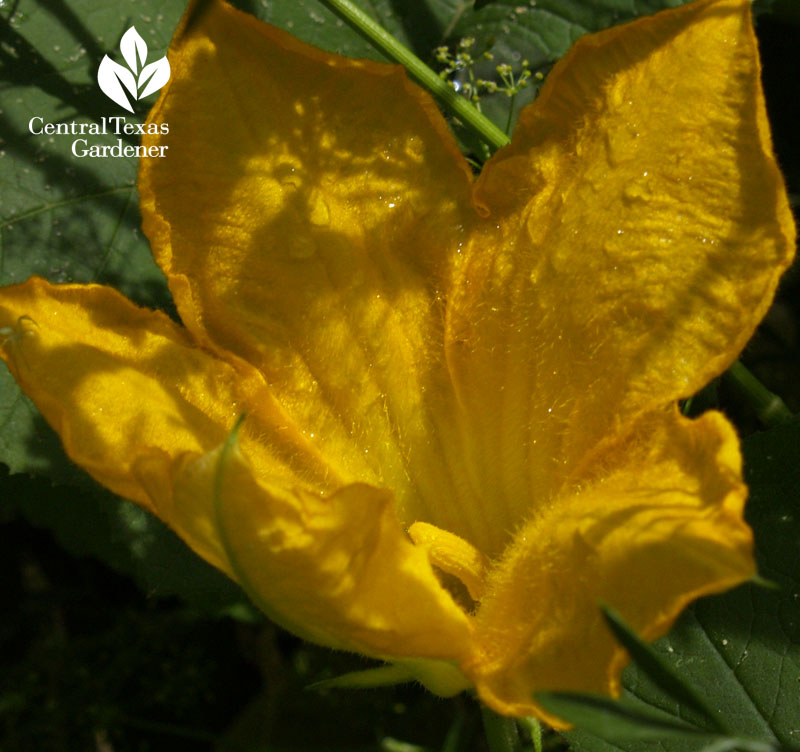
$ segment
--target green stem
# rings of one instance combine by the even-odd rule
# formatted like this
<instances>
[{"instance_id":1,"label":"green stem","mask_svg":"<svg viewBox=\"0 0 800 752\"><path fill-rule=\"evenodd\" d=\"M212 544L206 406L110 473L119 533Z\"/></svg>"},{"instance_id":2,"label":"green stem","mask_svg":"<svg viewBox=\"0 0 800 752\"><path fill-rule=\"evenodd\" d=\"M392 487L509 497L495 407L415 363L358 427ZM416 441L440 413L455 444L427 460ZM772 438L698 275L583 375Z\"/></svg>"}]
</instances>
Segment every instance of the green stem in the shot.
<instances>
[{"instance_id":1,"label":"green stem","mask_svg":"<svg viewBox=\"0 0 800 752\"><path fill-rule=\"evenodd\" d=\"M457 706L455 717L447 733L441 752L457 752L461 747L461 742L464 735L465 719L465 715L460 706Z\"/></svg>"},{"instance_id":2,"label":"green stem","mask_svg":"<svg viewBox=\"0 0 800 752\"><path fill-rule=\"evenodd\" d=\"M510 97L510 102L508 115L506 124L505 133L510 134L513 115L516 93Z\"/></svg>"},{"instance_id":3,"label":"green stem","mask_svg":"<svg viewBox=\"0 0 800 752\"><path fill-rule=\"evenodd\" d=\"M523 717L517 719L517 724L529 733L534 748L534 752L542 752L542 730L541 723L534 717Z\"/></svg>"},{"instance_id":4,"label":"green stem","mask_svg":"<svg viewBox=\"0 0 800 752\"><path fill-rule=\"evenodd\" d=\"M354 28L359 33L391 59L404 66L412 77L441 101L445 107L467 127L494 149L498 149L510 142L505 133L480 112L419 58L349 0L321 0L324 4Z\"/></svg>"},{"instance_id":5,"label":"green stem","mask_svg":"<svg viewBox=\"0 0 800 752\"><path fill-rule=\"evenodd\" d=\"M490 752L521 752L522 748L520 736L515 719L500 716L486 706L481 707L484 730Z\"/></svg>"},{"instance_id":6,"label":"green stem","mask_svg":"<svg viewBox=\"0 0 800 752\"><path fill-rule=\"evenodd\" d=\"M735 361L723 375L726 379L747 401L754 409L760 421L767 427L774 427L792 419L793 415L782 399L767 389L740 361Z\"/></svg>"}]
</instances>

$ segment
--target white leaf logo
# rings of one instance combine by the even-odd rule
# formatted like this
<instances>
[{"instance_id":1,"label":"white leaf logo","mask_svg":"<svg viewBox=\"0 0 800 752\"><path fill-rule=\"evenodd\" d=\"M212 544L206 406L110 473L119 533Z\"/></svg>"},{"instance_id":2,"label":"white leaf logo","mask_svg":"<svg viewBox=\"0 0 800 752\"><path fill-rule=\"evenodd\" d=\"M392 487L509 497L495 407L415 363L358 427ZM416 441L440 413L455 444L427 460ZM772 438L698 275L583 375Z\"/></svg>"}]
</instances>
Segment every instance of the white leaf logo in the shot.
<instances>
[{"instance_id":1,"label":"white leaf logo","mask_svg":"<svg viewBox=\"0 0 800 752\"><path fill-rule=\"evenodd\" d=\"M140 99L145 97L157 91L165 85L169 79L170 75L170 67L166 57L164 57L159 60L144 66L139 76L138 86L145 86L139 95Z\"/></svg>"},{"instance_id":2,"label":"white leaf logo","mask_svg":"<svg viewBox=\"0 0 800 752\"><path fill-rule=\"evenodd\" d=\"M127 94L135 100L142 99L162 88L170 78L170 66L166 56L146 65L148 48L146 42L138 33L134 27L130 27L121 38L120 49L128 67L118 64L106 55L102 58L97 75L98 83L102 91L113 101L130 112L134 112Z\"/></svg>"},{"instance_id":3,"label":"white leaf logo","mask_svg":"<svg viewBox=\"0 0 800 752\"><path fill-rule=\"evenodd\" d=\"M147 57L147 45L145 41L138 33L134 27L130 27L125 33L120 40L120 49L127 64L134 74L143 66Z\"/></svg>"}]
</instances>

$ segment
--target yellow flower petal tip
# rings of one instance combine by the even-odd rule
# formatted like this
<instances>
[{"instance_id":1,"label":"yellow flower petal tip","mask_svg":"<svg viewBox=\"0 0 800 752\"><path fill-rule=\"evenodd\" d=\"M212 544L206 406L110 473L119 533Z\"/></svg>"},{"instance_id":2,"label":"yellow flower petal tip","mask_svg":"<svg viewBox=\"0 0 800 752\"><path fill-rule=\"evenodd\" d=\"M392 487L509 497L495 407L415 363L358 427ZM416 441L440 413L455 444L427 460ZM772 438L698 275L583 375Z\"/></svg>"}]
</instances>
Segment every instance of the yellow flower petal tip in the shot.
<instances>
[{"instance_id":1,"label":"yellow flower petal tip","mask_svg":"<svg viewBox=\"0 0 800 752\"><path fill-rule=\"evenodd\" d=\"M464 670L475 682L484 700L501 712L514 715L534 714L560 725L530 701L532 691L579 691L619 693L619 674L628 658L604 624L599 605L610 604L647 640L664 635L683 608L698 596L722 591L749 579L754 573L751 532L742 519L746 490L741 478L741 462L735 432L719 413L709 413L692 422L672 411L666 414L650 413L625 439L603 453L594 469L587 467L579 483L567 487L549 508L528 520L487 582L487 594L476 617L476 643L481 646ZM578 573L575 579L564 577L565 572Z\"/></svg>"},{"instance_id":2,"label":"yellow flower petal tip","mask_svg":"<svg viewBox=\"0 0 800 752\"><path fill-rule=\"evenodd\" d=\"M752 578L754 568L737 437L725 418L713 412L690 422L674 406L728 366L753 332L794 252L794 226L771 148L748 0L702 0L582 39L552 71L537 101L524 111L512 142L488 162L476 182L432 101L397 68L318 51L215 0L190 8L169 52L173 73L149 119L160 125L144 144L169 146L168 158L143 160L140 181L144 227L173 293L183 327L96 284L55 286L38 279L0 290L2 355L22 387L61 436L69 456L103 484L161 516L202 556L237 580L268 615L306 639L372 656L390 665L355 683L414 678L444 696L471 686L499 713L548 717L532 697L545 690L617 692L625 656L603 623L598 604L606 603L649 640L665 633L687 602Z\"/></svg>"}]
</instances>

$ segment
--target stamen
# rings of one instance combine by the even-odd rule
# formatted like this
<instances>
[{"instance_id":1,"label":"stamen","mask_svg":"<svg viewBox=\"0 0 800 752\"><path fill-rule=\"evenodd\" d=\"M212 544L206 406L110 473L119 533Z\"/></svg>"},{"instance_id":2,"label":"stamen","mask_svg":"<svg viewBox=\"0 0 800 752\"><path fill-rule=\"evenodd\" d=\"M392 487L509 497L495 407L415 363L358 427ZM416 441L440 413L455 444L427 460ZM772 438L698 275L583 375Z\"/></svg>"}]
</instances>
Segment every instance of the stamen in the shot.
<instances>
[{"instance_id":1,"label":"stamen","mask_svg":"<svg viewBox=\"0 0 800 752\"><path fill-rule=\"evenodd\" d=\"M410 526L408 533L415 544L425 550L432 565L455 577L463 583L472 599L479 602L484 590L484 576L489 564L488 558L476 548L459 536L430 524L418 521Z\"/></svg>"}]
</instances>

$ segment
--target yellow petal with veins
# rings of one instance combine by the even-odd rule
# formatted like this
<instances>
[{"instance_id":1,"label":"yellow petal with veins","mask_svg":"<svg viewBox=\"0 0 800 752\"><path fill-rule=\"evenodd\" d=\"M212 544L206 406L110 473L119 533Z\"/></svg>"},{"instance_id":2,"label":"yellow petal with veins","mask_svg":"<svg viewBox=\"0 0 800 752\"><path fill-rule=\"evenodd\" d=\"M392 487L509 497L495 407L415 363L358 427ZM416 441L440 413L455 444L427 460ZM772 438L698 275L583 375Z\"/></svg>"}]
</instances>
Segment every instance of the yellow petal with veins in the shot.
<instances>
[{"instance_id":1,"label":"yellow petal with veins","mask_svg":"<svg viewBox=\"0 0 800 752\"><path fill-rule=\"evenodd\" d=\"M476 185L476 198L487 220L463 248L448 305L447 348L456 388L467 415L473 462L492 505L505 514L505 529L511 529L559 490L596 443L624 432L640 413L690 395L731 364L766 311L780 276L793 257L795 232L783 182L772 155L749 0L703 0L581 39L551 73L537 100L523 112L511 144L488 162ZM489 553L501 551L500 539Z\"/></svg>"},{"instance_id":2,"label":"yellow petal with veins","mask_svg":"<svg viewBox=\"0 0 800 752\"><path fill-rule=\"evenodd\" d=\"M298 634L317 643L362 652L370 655L459 660L466 656L469 644L469 620L438 582L424 551L412 545L399 523L390 492L361 484L347 485L327 497L300 488L284 489L255 474L244 456L235 449L229 453L219 450L208 458L218 476L206 488L216 487L215 503L220 536L237 577L254 600L269 616Z\"/></svg>"},{"instance_id":3,"label":"yellow petal with veins","mask_svg":"<svg viewBox=\"0 0 800 752\"><path fill-rule=\"evenodd\" d=\"M182 493L184 485L191 484L193 462L222 444L246 404L250 412L250 422L241 439L261 470L278 481L311 483L325 474L317 458L304 447L269 394L260 375L245 363L230 364L196 347L188 333L162 313L138 308L113 289L96 285L53 285L34 277L24 284L6 287L0 292L0 330L7 331L2 355L16 379L60 436L70 458L113 492L135 501L172 526L196 551L222 569L231 573L209 519L209 509L198 505L199 495Z\"/></svg>"},{"instance_id":4,"label":"yellow petal with veins","mask_svg":"<svg viewBox=\"0 0 800 752\"><path fill-rule=\"evenodd\" d=\"M167 277L183 322L206 348L238 354L261 371L290 419L303 430L340 479L392 488L404 524L423 518L448 529L479 531L488 526L459 454L455 403L442 349L443 299L450 257L456 253L471 216L471 172L431 98L408 81L402 68L326 54L219 1L191 8L169 51L174 74L149 118L154 125L168 124L168 134L147 135L145 143L169 146L168 158L143 161L140 179L144 228ZM207 155L198 170L198 154Z\"/></svg>"},{"instance_id":5,"label":"yellow petal with veins","mask_svg":"<svg viewBox=\"0 0 800 752\"><path fill-rule=\"evenodd\" d=\"M377 656L458 659L467 654L469 629L467 618L439 584L424 552L411 543L396 517L390 491L351 485L323 497L318 458L305 448L272 399L259 374L237 358L232 365L193 345L188 334L163 314L138 308L112 289L99 286L53 285L35 278L24 284L3 289L0 295L0 330L5 332L4 356L14 375L61 437L70 457L106 487L141 504L174 528L197 553L242 583L277 621L317 642ZM221 514L214 496L219 453L242 409L249 413L241 432L241 449L226 471Z\"/></svg>"},{"instance_id":6,"label":"yellow petal with veins","mask_svg":"<svg viewBox=\"0 0 800 752\"><path fill-rule=\"evenodd\" d=\"M741 460L735 433L722 414L708 413L693 422L673 411L651 414L639 422L631 435L604 449L584 475L527 520L486 582L486 593L476 618L476 652L465 669L484 701L504 714L546 716L531 696L538 690L619 693L619 673L628 658L603 621L600 606L611 605L645 639L652 640L664 634L682 609L694 598L727 589L753 576L752 533L741 517L747 490L741 479ZM558 726L558 719L546 718Z\"/></svg>"},{"instance_id":7,"label":"yellow petal with veins","mask_svg":"<svg viewBox=\"0 0 800 752\"><path fill-rule=\"evenodd\" d=\"M134 476L133 468L142 455L152 454L154 462L169 464L184 455L199 456L223 442L236 416L236 370L198 350L184 331L163 314L137 308L116 291L102 286L70 285L54 286L36 277L25 284L3 288L0 303L0 326L16 334L6 337L4 356L13 374L51 425L58 431L71 458L115 492L158 512L158 504ZM134 423L129 420L132 410L138 414ZM171 481L165 479L164 488L171 489Z\"/></svg>"}]
</instances>

